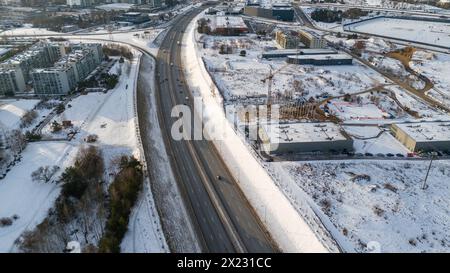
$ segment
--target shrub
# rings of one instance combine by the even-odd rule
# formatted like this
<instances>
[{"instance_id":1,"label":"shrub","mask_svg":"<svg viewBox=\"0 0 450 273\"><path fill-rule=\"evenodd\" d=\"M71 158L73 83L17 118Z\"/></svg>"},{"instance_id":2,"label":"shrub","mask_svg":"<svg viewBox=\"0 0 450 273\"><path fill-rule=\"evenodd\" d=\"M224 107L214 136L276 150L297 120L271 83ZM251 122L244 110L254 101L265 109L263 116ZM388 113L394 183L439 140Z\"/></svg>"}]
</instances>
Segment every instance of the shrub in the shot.
<instances>
[{"instance_id":1,"label":"shrub","mask_svg":"<svg viewBox=\"0 0 450 273\"><path fill-rule=\"evenodd\" d=\"M26 139L29 141L37 141L41 139L43 137L39 134L33 133L29 131L27 131L25 135Z\"/></svg>"},{"instance_id":2,"label":"shrub","mask_svg":"<svg viewBox=\"0 0 450 273\"><path fill-rule=\"evenodd\" d=\"M59 169L59 167L55 165L56 166L49 167L51 166L42 166L40 167L35 171L31 174L32 180L35 181L49 182L54 175Z\"/></svg>"},{"instance_id":3,"label":"shrub","mask_svg":"<svg viewBox=\"0 0 450 273\"><path fill-rule=\"evenodd\" d=\"M89 146L80 150L77 156L74 166L66 168L64 172L61 177L61 181L64 183L62 187L62 194L67 197L73 197L80 199L84 193L88 186L90 182L97 181L101 180L104 170L104 164L103 159L100 152L97 148L93 146Z\"/></svg>"},{"instance_id":4,"label":"shrub","mask_svg":"<svg viewBox=\"0 0 450 273\"><path fill-rule=\"evenodd\" d=\"M61 131L62 130L62 126L56 121L53 121L51 125L51 129L53 133L56 133Z\"/></svg>"},{"instance_id":5,"label":"shrub","mask_svg":"<svg viewBox=\"0 0 450 273\"><path fill-rule=\"evenodd\" d=\"M122 157L120 164L121 169L115 178L109 189L110 197L110 215L107 221L104 235L100 241L99 246L99 252L110 252L115 253L120 252L120 243L127 230L130 212L136 201L139 193L142 187L142 182L143 178L142 171L142 166L139 161L132 157Z\"/></svg>"},{"instance_id":6,"label":"shrub","mask_svg":"<svg viewBox=\"0 0 450 273\"><path fill-rule=\"evenodd\" d=\"M21 117L21 122L20 127L23 128L30 126L37 117L38 115L36 111L35 110L31 110L24 114L22 118Z\"/></svg>"},{"instance_id":7,"label":"shrub","mask_svg":"<svg viewBox=\"0 0 450 273\"><path fill-rule=\"evenodd\" d=\"M2 217L4 218L0 218L0 227L3 227L12 225L13 221L11 218L7 217Z\"/></svg>"},{"instance_id":8,"label":"shrub","mask_svg":"<svg viewBox=\"0 0 450 273\"><path fill-rule=\"evenodd\" d=\"M64 172L61 177L62 182L64 182L63 186L62 187L62 192L63 196L68 197L74 197L78 199L82 198L81 197L84 193L87 188L88 184L86 180L84 180L82 175L78 169L74 167L68 167Z\"/></svg>"},{"instance_id":9,"label":"shrub","mask_svg":"<svg viewBox=\"0 0 450 273\"><path fill-rule=\"evenodd\" d=\"M94 134L90 135L87 136L85 141L89 143L93 143L97 141L98 140L98 136Z\"/></svg>"},{"instance_id":10,"label":"shrub","mask_svg":"<svg viewBox=\"0 0 450 273\"><path fill-rule=\"evenodd\" d=\"M57 114L60 114L64 112L65 111L65 107L63 103L61 103L57 105L56 109L55 109Z\"/></svg>"}]
</instances>

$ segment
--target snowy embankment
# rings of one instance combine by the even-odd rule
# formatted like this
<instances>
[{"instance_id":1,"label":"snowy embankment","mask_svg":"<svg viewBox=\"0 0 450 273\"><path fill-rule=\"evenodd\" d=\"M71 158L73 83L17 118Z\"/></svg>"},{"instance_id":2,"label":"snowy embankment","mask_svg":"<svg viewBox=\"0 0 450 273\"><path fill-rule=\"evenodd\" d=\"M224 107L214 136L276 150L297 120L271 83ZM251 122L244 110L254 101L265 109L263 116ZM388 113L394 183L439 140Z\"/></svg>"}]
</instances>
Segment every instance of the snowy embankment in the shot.
<instances>
[{"instance_id":1,"label":"snowy embankment","mask_svg":"<svg viewBox=\"0 0 450 273\"><path fill-rule=\"evenodd\" d=\"M284 252L325 252L329 251L317 237L310 227L292 206L289 201L279 189L266 171L248 149L241 138L235 132L225 116L219 96L215 96L219 91L211 92L212 81L202 61L198 56L195 39L195 22L203 15L201 14L190 23L183 39L182 56L187 81L195 97L202 97L204 106L203 110L205 117L205 122L216 125L208 131L209 135L216 130L221 130L224 136L223 140L214 140L213 142L244 193L276 242Z\"/></svg>"},{"instance_id":2,"label":"snowy embankment","mask_svg":"<svg viewBox=\"0 0 450 273\"><path fill-rule=\"evenodd\" d=\"M148 157L146 159L151 167L148 171L151 178L151 188L154 195L155 202L158 206L161 221L164 226L164 232L171 250L175 252L189 253L201 251L197 238L179 190L177 186L177 182L173 174L168 154L164 143L164 139L158 117L158 109L155 86L155 60L147 56L143 56L139 73L137 103L139 103L141 136Z\"/></svg>"},{"instance_id":3,"label":"snowy embankment","mask_svg":"<svg viewBox=\"0 0 450 273\"><path fill-rule=\"evenodd\" d=\"M128 231L125 235L121 245L121 252L167 252L169 251L162 229L160 220L156 209L154 200L150 185L151 182L148 174L147 165L142 143L137 112L137 88L141 56L139 53L137 64L133 65L133 76L128 78L128 85L133 88L132 99L133 126L135 139L137 139L137 145L139 152L139 158L143 164L144 172L144 189L137 203L130 216Z\"/></svg>"}]
</instances>

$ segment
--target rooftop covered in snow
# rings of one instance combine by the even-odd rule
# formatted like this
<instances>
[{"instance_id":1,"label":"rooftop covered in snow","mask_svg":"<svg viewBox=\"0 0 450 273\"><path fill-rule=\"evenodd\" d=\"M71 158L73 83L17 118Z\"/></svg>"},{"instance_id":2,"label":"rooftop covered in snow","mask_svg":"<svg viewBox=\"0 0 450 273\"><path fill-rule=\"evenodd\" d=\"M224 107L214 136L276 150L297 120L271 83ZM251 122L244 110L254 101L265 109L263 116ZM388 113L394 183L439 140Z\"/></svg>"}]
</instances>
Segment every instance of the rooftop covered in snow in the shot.
<instances>
[{"instance_id":1,"label":"rooftop covered in snow","mask_svg":"<svg viewBox=\"0 0 450 273\"><path fill-rule=\"evenodd\" d=\"M247 28L247 26L242 18L243 17L235 16L214 16L210 18L211 21L210 26L212 30L214 30L220 28Z\"/></svg>"},{"instance_id":2,"label":"rooftop covered in snow","mask_svg":"<svg viewBox=\"0 0 450 273\"><path fill-rule=\"evenodd\" d=\"M342 132L340 128L336 125L332 123L292 123L290 124L278 124L262 125L262 128L265 132L271 142L284 143L326 142L341 140L346 140L348 139Z\"/></svg>"},{"instance_id":3,"label":"rooftop covered in snow","mask_svg":"<svg viewBox=\"0 0 450 273\"><path fill-rule=\"evenodd\" d=\"M396 124L396 126L417 142L442 141L450 141L450 121L448 122L431 122L409 123L400 123Z\"/></svg>"}]
</instances>

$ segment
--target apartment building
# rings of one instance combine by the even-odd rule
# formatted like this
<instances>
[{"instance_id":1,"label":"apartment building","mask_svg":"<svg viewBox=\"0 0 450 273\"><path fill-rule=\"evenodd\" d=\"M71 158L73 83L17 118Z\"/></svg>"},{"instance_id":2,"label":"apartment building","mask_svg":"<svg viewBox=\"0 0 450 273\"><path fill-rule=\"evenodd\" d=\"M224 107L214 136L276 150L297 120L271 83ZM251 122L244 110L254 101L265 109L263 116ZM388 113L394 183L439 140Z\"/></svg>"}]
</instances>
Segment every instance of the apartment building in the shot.
<instances>
[{"instance_id":1,"label":"apartment building","mask_svg":"<svg viewBox=\"0 0 450 273\"><path fill-rule=\"evenodd\" d=\"M16 82L10 86L16 87L12 89L5 86L7 86L6 84L0 87L0 94L11 94L11 89L15 93L24 91L27 83L31 82L31 71L36 68L48 67L52 66L54 62L64 56L65 52L64 46L62 44L42 42L38 42L25 51L16 55L1 63L0 64L0 68L4 71L5 75L10 75L8 80L13 80ZM12 72L5 72L7 71L14 71Z\"/></svg>"},{"instance_id":2,"label":"apartment building","mask_svg":"<svg viewBox=\"0 0 450 273\"><path fill-rule=\"evenodd\" d=\"M62 95L67 94L74 89L77 83L74 68L70 65L64 65L66 66L61 66L49 68L37 69L33 70L32 75L34 90L36 94L41 95Z\"/></svg>"},{"instance_id":3,"label":"apartment building","mask_svg":"<svg viewBox=\"0 0 450 273\"><path fill-rule=\"evenodd\" d=\"M15 93L22 92L25 90L25 82L23 78L23 75L20 69L14 70L16 69L12 69L0 68L0 95L14 95Z\"/></svg>"},{"instance_id":4,"label":"apartment building","mask_svg":"<svg viewBox=\"0 0 450 273\"><path fill-rule=\"evenodd\" d=\"M300 30L299 33L301 42L307 46L309 48L325 48L327 44L325 39L323 38L319 35L311 31L307 30Z\"/></svg>"},{"instance_id":5,"label":"apartment building","mask_svg":"<svg viewBox=\"0 0 450 273\"><path fill-rule=\"evenodd\" d=\"M277 31L275 35L275 39L276 41L282 48L287 49L288 49L302 48L306 46L300 41L300 38L297 32L289 32Z\"/></svg>"},{"instance_id":6,"label":"apartment building","mask_svg":"<svg viewBox=\"0 0 450 273\"><path fill-rule=\"evenodd\" d=\"M100 44L78 44L73 45L71 53L67 54L57 61L53 67L44 69L35 69L32 73L34 90L36 94L45 96L50 95L64 95L75 89L78 83L82 81L100 64L103 59L103 52Z\"/></svg>"}]
</instances>

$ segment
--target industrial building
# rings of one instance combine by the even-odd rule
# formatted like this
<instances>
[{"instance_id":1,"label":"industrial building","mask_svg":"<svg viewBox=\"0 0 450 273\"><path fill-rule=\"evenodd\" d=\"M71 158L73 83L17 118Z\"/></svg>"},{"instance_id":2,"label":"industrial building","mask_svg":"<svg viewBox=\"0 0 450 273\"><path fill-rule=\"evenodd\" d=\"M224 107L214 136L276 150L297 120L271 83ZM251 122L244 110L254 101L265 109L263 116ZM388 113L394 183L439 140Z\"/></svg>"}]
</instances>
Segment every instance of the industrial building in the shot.
<instances>
[{"instance_id":1,"label":"industrial building","mask_svg":"<svg viewBox=\"0 0 450 273\"><path fill-rule=\"evenodd\" d=\"M305 46L300 40L300 38L297 32L290 31L290 32L277 31L275 34L275 39L276 41L282 48L287 49L291 49L304 48Z\"/></svg>"},{"instance_id":2,"label":"industrial building","mask_svg":"<svg viewBox=\"0 0 450 273\"><path fill-rule=\"evenodd\" d=\"M346 54L328 54L324 55L293 55L287 56L287 62L292 64L309 65L351 65L353 61L352 57Z\"/></svg>"},{"instance_id":3,"label":"industrial building","mask_svg":"<svg viewBox=\"0 0 450 273\"><path fill-rule=\"evenodd\" d=\"M307 46L309 48L324 48L328 45L325 39L316 33L312 31L303 29L299 31L300 37L301 42Z\"/></svg>"},{"instance_id":4,"label":"industrial building","mask_svg":"<svg viewBox=\"0 0 450 273\"><path fill-rule=\"evenodd\" d=\"M335 54L339 53L335 50L331 49L285 49L281 50L273 50L267 51L262 53L261 57L269 59L274 58L285 58L292 55L328 55Z\"/></svg>"},{"instance_id":5,"label":"industrial building","mask_svg":"<svg viewBox=\"0 0 450 273\"><path fill-rule=\"evenodd\" d=\"M424 151L450 151L450 122L421 122L419 123L404 123L392 124L391 127L392 132L397 139L408 149L413 152Z\"/></svg>"},{"instance_id":6,"label":"industrial building","mask_svg":"<svg viewBox=\"0 0 450 273\"><path fill-rule=\"evenodd\" d=\"M146 14L138 12L128 12L118 16L117 21L130 23L133 24L140 24L145 23L150 21L150 17Z\"/></svg>"},{"instance_id":7,"label":"industrial building","mask_svg":"<svg viewBox=\"0 0 450 273\"><path fill-rule=\"evenodd\" d=\"M235 16L213 16L209 18L209 27L211 31L211 34L221 35L228 36L233 36L243 34L248 32L248 28L244 21L241 17Z\"/></svg>"},{"instance_id":8,"label":"industrial building","mask_svg":"<svg viewBox=\"0 0 450 273\"><path fill-rule=\"evenodd\" d=\"M289 124L270 124L262 125L259 130L259 134L261 141L261 146L264 151L269 154L298 153L307 153L320 152L325 153L333 151L349 151L353 150L353 141L343 130L333 123L291 123Z\"/></svg>"},{"instance_id":9,"label":"industrial building","mask_svg":"<svg viewBox=\"0 0 450 273\"><path fill-rule=\"evenodd\" d=\"M246 4L244 8L244 14L246 15L266 18L269 19L284 21L294 21L294 10L291 4L287 3L276 3L269 5L262 6L259 1L249 0Z\"/></svg>"}]
</instances>

